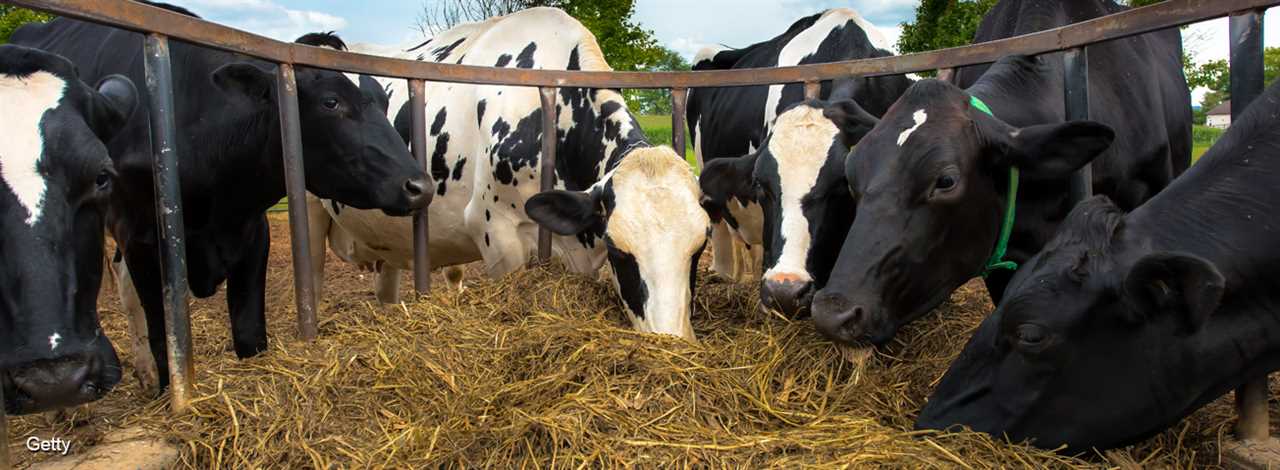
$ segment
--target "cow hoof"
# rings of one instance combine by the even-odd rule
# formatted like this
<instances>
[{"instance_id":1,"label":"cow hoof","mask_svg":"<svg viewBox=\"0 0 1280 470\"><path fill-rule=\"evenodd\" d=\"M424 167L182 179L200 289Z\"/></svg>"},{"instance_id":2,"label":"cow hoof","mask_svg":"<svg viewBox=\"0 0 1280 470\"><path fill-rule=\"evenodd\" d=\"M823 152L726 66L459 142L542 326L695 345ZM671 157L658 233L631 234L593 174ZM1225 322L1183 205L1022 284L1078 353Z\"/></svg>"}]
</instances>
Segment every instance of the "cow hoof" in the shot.
<instances>
[{"instance_id":1,"label":"cow hoof","mask_svg":"<svg viewBox=\"0 0 1280 470\"><path fill-rule=\"evenodd\" d=\"M445 277L450 287L455 288L458 292L462 292L464 289L463 282L463 273L461 269L457 267L450 267L445 269Z\"/></svg>"}]
</instances>

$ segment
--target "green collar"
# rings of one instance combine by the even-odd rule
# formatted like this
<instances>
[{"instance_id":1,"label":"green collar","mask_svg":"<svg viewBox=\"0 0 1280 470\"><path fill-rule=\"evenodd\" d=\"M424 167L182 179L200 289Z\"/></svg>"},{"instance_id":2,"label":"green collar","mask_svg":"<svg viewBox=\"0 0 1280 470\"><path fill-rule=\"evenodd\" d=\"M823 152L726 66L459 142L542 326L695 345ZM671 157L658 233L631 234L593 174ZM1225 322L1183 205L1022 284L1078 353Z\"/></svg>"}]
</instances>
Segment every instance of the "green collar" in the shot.
<instances>
[{"instance_id":1,"label":"green collar","mask_svg":"<svg viewBox=\"0 0 1280 470\"><path fill-rule=\"evenodd\" d=\"M1009 173L1008 192L1006 208L998 240L992 253L985 263L979 275L985 279L993 272L998 270L1007 269L1012 271L1018 269L1018 264L1013 261L1002 260L1006 253L1015 218L1017 196L1019 181L1019 169L1011 165ZM979 98L971 95L970 103L972 107L993 117L994 115L988 106Z\"/></svg>"}]
</instances>

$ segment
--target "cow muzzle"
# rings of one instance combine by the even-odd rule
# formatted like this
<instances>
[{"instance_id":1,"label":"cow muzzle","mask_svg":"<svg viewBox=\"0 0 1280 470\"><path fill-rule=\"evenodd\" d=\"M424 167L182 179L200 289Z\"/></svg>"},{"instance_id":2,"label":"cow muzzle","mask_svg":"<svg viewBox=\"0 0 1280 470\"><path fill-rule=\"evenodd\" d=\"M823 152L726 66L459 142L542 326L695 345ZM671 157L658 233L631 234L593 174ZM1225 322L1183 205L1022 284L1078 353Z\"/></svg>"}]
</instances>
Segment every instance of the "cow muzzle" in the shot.
<instances>
[{"instance_id":1,"label":"cow muzzle","mask_svg":"<svg viewBox=\"0 0 1280 470\"><path fill-rule=\"evenodd\" d=\"M762 304L767 308L778 312L790 318L800 318L808 313L814 292L813 283L794 275L780 275L767 277L761 280L760 292Z\"/></svg>"},{"instance_id":2,"label":"cow muzzle","mask_svg":"<svg viewBox=\"0 0 1280 470\"><path fill-rule=\"evenodd\" d=\"M33 413L78 405L99 399L116 384L104 376L102 362L90 355L38 361L14 368L12 373L0 380L6 390L5 409L16 414Z\"/></svg>"}]
</instances>

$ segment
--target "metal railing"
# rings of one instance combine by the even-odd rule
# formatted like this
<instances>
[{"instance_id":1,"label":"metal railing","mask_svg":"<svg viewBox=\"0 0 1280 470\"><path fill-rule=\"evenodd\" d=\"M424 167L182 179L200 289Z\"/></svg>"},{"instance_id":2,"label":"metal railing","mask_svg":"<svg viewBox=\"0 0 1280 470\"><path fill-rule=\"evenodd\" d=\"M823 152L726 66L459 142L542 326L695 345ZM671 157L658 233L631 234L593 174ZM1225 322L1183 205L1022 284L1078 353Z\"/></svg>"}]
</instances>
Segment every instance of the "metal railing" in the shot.
<instances>
[{"instance_id":1,"label":"metal railing","mask_svg":"<svg viewBox=\"0 0 1280 470\"><path fill-rule=\"evenodd\" d=\"M863 76L878 76L937 70L946 72L956 67L989 63L1012 54L1034 55L1064 51L1066 116L1075 120L1089 117L1087 45L1231 15L1231 89L1234 115L1262 92L1262 9L1280 4L1280 0L1173 0L1036 33L967 46L898 56L786 67L688 72L618 72L539 70L484 67L395 59L283 42L143 4L121 0L0 0L6 3L146 34L144 49L155 162L154 171L162 247L165 312L171 379L171 408L184 411L191 401L193 382L190 329L186 301L187 281L177 156L183 150L176 145L168 44L170 38L263 59L278 64L277 85L290 224L300 338L310 340L317 336L313 274L310 266L304 172L294 67L301 66L405 79L409 81L413 155L429 173L425 152L425 81L539 87L544 129L556 123L555 97L558 87L607 88L666 88L672 90L672 146L682 152L685 147L685 99L690 88L803 83L805 98L817 98L822 81ZM414 286L420 294L429 291L428 222L425 209L414 216ZM543 139L541 167L543 191L553 188L556 148L552 139ZM1091 193L1088 165L1073 180L1070 197L1078 201ZM1262 398L1265 412L1265 378L1244 388L1238 396ZM551 256L550 233L540 228L537 252L543 261ZM0 446L0 469L7 463L7 446ZM4 416L0 412L0 442L6 442ZM1265 414L1261 422L1262 435L1267 434Z\"/></svg>"}]
</instances>

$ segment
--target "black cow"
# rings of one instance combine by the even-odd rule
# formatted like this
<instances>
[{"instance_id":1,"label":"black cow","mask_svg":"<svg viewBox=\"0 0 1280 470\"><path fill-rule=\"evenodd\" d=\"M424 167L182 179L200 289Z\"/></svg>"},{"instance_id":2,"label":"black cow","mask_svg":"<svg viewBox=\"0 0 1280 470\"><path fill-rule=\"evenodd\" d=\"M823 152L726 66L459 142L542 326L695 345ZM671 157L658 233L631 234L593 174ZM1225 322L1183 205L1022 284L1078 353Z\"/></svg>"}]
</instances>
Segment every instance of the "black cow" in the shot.
<instances>
[{"instance_id":1,"label":"black cow","mask_svg":"<svg viewBox=\"0 0 1280 470\"><path fill-rule=\"evenodd\" d=\"M0 45L0 179L0 290L0 381L5 399L0 412L14 414L30 413L97 400L121 380L120 367L114 348L100 328L96 305L102 273L104 203L111 192L116 173L102 140L110 139L123 125L137 103L137 93L129 78L108 75L93 88L80 81L73 65L63 57L20 46Z\"/></svg>"},{"instance_id":2,"label":"black cow","mask_svg":"<svg viewBox=\"0 0 1280 470\"><path fill-rule=\"evenodd\" d=\"M1155 434L1246 381L1280 368L1280 248L1275 243L1280 227L1274 217L1280 206L1280 85L1272 85L1198 163L1165 190L1127 215L1105 195L1077 205L1050 243L1015 274L998 310L985 320L940 383L918 420L919 427L943 428L958 424L1016 440L1034 439L1037 446L1052 448L1065 443L1070 451L1122 446Z\"/></svg>"},{"instance_id":3,"label":"black cow","mask_svg":"<svg viewBox=\"0 0 1280 470\"><path fill-rule=\"evenodd\" d=\"M1062 54L1006 58L989 67L961 71L958 76L968 89L937 80L920 81L910 88L848 157L845 167L851 192L858 203L858 216L849 231L827 287L814 296L814 316L818 329L837 342L847 343L865 339L880 345L893 337L899 327L933 309L971 277L1026 260L1039 251L1071 208L1068 189L1070 174L1093 159L1093 189L1112 198L1121 208L1132 209L1163 188L1190 163L1190 95L1182 72L1180 35L1176 28L1096 45L1089 48L1091 121L1065 122ZM1113 13L1124 9L1108 0L1056 1L1004 0L984 19L977 38L982 41L1032 32ZM997 302L1011 273L997 269L987 279L987 288ZM1004 223L1011 223L1012 233L1004 259L998 259L997 239ZM1005 217L1012 179L1021 177L1020 190L1014 195L1016 215L1011 222Z\"/></svg>"},{"instance_id":4,"label":"black cow","mask_svg":"<svg viewBox=\"0 0 1280 470\"><path fill-rule=\"evenodd\" d=\"M728 224L717 224L713 236L716 271L729 278L740 279L754 257L739 256L729 230L749 245L763 247L761 295L765 306L793 316L807 309L814 289L823 287L853 216L853 202L845 188L842 160L867 127L842 118L861 115L845 113L838 102L852 98L876 116L882 115L912 82L904 76L850 79L823 85L819 95L827 101L805 101L800 84L745 87L701 88L690 91L688 119L697 156L705 166L700 179L710 213ZM694 70L770 67L889 56L889 46L876 29L850 9L834 9L798 20L782 35L743 49L703 51L695 62ZM835 119L823 115L828 107L841 116Z\"/></svg>"},{"instance_id":5,"label":"black cow","mask_svg":"<svg viewBox=\"0 0 1280 470\"><path fill-rule=\"evenodd\" d=\"M224 280L228 283L227 297L235 351L240 358L256 355L267 347L264 310L265 279L269 240L265 211L284 196L283 167L273 65L230 53L200 48L176 41L170 43L187 247L187 267L192 294L201 298L212 296ZM342 73L299 67L296 75L308 191L360 208L378 208L395 215L405 215L428 204L431 184L385 116L387 96L372 78L359 76L359 85ZM149 340L163 388L168 380L159 252L152 174L152 156L146 108L129 120L121 134L107 144L122 181L110 199L107 223L124 256L147 317ZM143 80L142 34L61 18L45 24L24 26L13 35L13 41L65 54L87 79L120 73L138 82ZM338 38L311 36L309 43L328 46ZM193 16L185 9L159 4L163 8Z\"/></svg>"}]
</instances>

